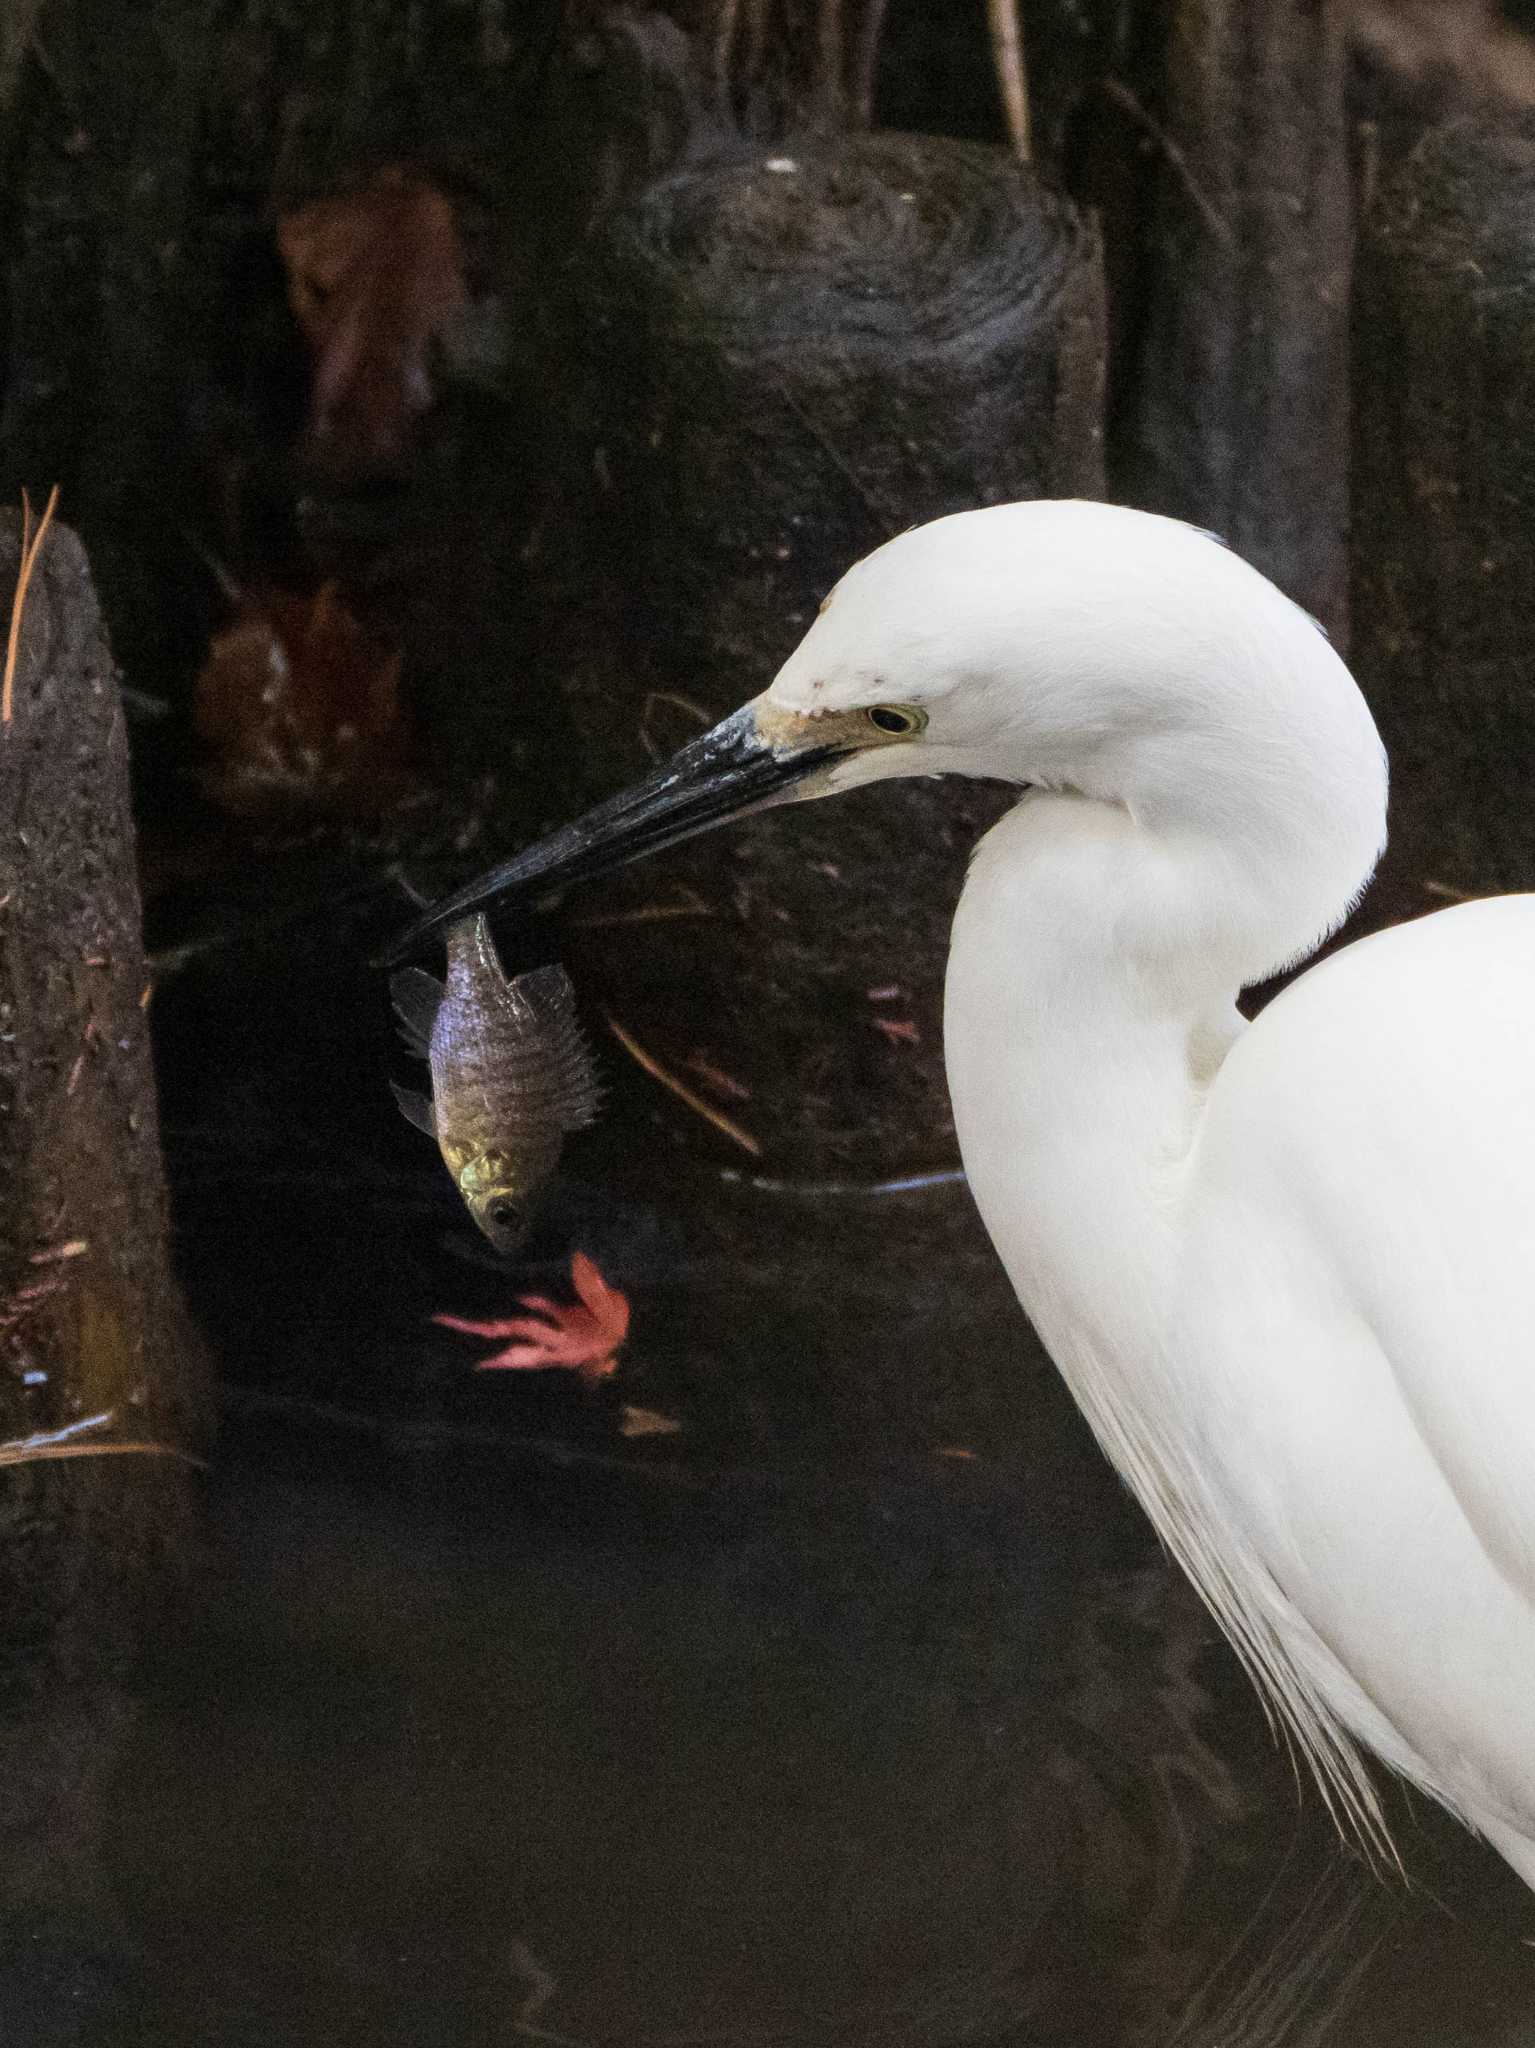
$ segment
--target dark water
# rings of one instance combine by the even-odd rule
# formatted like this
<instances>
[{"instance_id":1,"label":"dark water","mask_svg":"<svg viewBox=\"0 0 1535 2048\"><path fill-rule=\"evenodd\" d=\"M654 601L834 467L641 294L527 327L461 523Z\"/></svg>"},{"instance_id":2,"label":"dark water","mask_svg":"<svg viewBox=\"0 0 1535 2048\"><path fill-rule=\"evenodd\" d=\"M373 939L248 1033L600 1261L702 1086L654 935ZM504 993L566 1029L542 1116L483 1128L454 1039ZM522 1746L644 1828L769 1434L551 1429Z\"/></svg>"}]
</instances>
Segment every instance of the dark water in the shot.
<instances>
[{"instance_id":1,"label":"dark water","mask_svg":"<svg viewBox=\"0 0 1535 2048\"><path fill-rule=\"evenodd\" d=\"M1197 1606L1153 1550L1028 1337L959 1189L797 1207L685 1181L620 1074L606 1131L576 1155L520 1276L482 1257L429 1148L394 1118L382 1080L393 1056L379 988L359 970L369 911L339 950L333 925L198 960L157 994L165 1110L184 1277L226 1381L203 1570L186 1612L97 1730L112 1757L76 1883L22 1956L0 1956L10 2047L233 2048L552 2043L583 2048L1343 2048L1512 2048L1535 2039L1535 1913L1498 1861L1436 1815L1394 1804L1412 1889L1381 1883L1340 1850ZM478 1346L431 1325L432 1310L503 1314L519 1284L550 1285L578 1241L634 1296L635 1334L618 1380L589 1393L562 1375L475 1375ZM626 1402L681 1423L670 1437L625 1437Z\"/></svg>"},{"instance_id":2,"label":"dark water","mask_svg":"<svg viewBox=\"0 0 1535 2048\"><path fill-rule=\"evenodd\" d=\"M241 1433L216 1486L216 1565L200 1622L157 1661L109 1799L105 1861L142 1969L130 2009L84 2036L105 2043L631 2043L664 2044L1251 2043L1512 2044L1535 2037L1535 1967L1515 1936L1530 1920L1514 1885L1448 1834L1406 1835L1408 1857L1446 1902L1383 1888L1338 1855L1312 1802L1298 1805L1193 1606L1155 1563L1072 1578L1016 1500L724 1499L681 1507L665 1491L532 1475L489 1459L354 1457L289 1430Z\"/></svg>"}]
</instances>

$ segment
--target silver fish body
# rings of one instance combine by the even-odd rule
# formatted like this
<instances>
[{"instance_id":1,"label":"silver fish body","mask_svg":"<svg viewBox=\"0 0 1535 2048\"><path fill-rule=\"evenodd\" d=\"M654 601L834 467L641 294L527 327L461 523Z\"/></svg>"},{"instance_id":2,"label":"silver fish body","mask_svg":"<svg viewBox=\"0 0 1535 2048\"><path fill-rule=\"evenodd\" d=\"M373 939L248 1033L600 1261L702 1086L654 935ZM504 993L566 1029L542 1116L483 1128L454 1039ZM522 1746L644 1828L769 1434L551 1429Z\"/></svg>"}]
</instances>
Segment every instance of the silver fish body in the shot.
<instances>
[{"instance_id":1,"label":"silver fish body","mask_svg":"<svg viewBox=\"0 0 1535 2048\"><path fill-rule=\"evenodd\" d=\"M526 1234L533 1198L556 1167L566 1134L593 1121L600 1100L591 1058L580 1028L569 978L558 965L540 968L507 980L484 916L474 916L449 928L446 984L419 969L405 969L391 978L391 992L408 1046L430 1062L432 1100L396 1086L393 1091L406 1118L432 1135L477 1225L498 1249L514 1252Z\"/></svg>"}]
</instances>

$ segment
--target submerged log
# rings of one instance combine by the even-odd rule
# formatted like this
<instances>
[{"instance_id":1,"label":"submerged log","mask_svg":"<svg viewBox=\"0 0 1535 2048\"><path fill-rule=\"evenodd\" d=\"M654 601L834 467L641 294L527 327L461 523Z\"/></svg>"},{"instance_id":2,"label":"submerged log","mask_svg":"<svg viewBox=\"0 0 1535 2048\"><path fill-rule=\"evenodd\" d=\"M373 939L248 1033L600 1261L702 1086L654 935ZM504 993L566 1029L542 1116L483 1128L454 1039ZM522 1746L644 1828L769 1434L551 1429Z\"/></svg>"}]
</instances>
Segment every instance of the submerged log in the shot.
<instances>
[{"instance_id":1,"label":"submerged log","mask_svg":"<svg viewBox=\"0 0 1535 2048\"><path fill-rule=\"evenodd\" d=\"M1535 842L1529 823L1529 764L1535 756L1535 696L1530 687L1530 648L1535 629L1535 482L1528 459L1528 424L1535 401L1535 326L1529 313L1535 262L1535 115L1460 119L1427 135L1385 176L1363 232L1355 305L1356 475L1354 526L1355 663L1391 756L1393 779L1386 877L1402 910L1434 909L1450 894L1535 889Z\"/></svg>"},{"instance_id":2,"label":"submerged log","mask_svg":"<svg viewBox=\"0 0 1535 2048\"><path fill-rule=\"evenodd\" d=\"M123 1714L122 1685L191 1523L204 1396L198 1357L173 1283L148 1034L124 732L116 682L79 541L55 527L44 541L23 614L10 721L0 725L0 1997L7 2042L55 2039L48 2027L111 1973L114 1923L96 1871L97 1810ZM0 591L14 589L20 552L17 516L0 514Z\"/></svg>"},{"instance_id":3,"label":"submerged log","mask_svg":"<svg viewBox=\"0 0 1535 2048\"><path fill-rule=\"evenodd\" d=\"M1097 237L1075 212L997 149L924 138L879 135L822 151L809 144L675 175L619 216L582 271L575 325L594 365L588 424L627 604L624 644L573 677L572 713L586 743L590 793L613 788L769 681L845 568L902 528L965 507L1028 497L1100 494L1103 318ZM998 807L988 791L902 782L843 803L760 820L636 876L626 896L604 895L605 924L586 941L587 985L607 992L634 1040L751 1129L763 1172L880 1178L953 1164L938 1015L948 924L970 846ZM676 1108L669 1126L694 1156L751 1163L701 1117ZM621 922L621 907L693 903L696 916Z\"/></svg>"},{"instance_id":4,"label":"submerged log","mask_svg":"<svg viewBox=\"0 0 1535 2048\"><path fill-rule=\"evenodd\" d=\"M1346 624L1347 404L1347 306L1352 227L1345 101L1347 44L1334 0L1158 0L1160 29L1142 74L1114 81L1104 97L1104 123L1156 168L1149 236L1127 226L1127 240L1145 251L1138 276L1125 278L1125 387L1116 394L1111 466L1118 496L1214 529L1339 635ZM1141 175L1128 202L1142 219Z\"/></svg>"}]
</instances>

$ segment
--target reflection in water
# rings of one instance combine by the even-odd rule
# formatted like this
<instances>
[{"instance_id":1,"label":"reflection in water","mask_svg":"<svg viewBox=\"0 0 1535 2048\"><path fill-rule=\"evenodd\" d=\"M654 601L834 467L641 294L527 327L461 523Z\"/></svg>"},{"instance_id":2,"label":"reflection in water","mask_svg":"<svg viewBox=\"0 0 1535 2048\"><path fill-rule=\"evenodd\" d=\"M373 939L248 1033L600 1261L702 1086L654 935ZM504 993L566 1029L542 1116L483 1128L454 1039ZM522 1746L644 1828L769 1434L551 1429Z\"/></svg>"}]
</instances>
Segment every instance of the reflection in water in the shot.
<instances>
[{"instance_id":1,"label":"reflection in water","mask_svg":"<svg viewBox=\"0 0 1535 2048\"><path fill-rule=\"evenodd\" d=\"M348 1447L274 1435L220 1477L223 1569L201 1623L161 1665L112 1803L109 1866L148 1976L137 2025L90 2035L87 2048L444 2048L538 2041L575 2048L1528 2048L1535 2005L1528 1952L1498 1928L1500 1872L1448 1830L1461 1920L1345 1859L1316 1800L1304 1803L1187 1588L1161 1565L1070 1578L1061 1625L1006 1515L754 1500L727 1510L595 1495L587 1468L549 1480L453 1449L341 1475ZM1415 1866L1437 1845L1419 1834L1405 1844Z\"/></svg>"},{"instance_id":2,"label":"reflection in water","mask_svg":"<svg viewBox=\"0 0 1535 2048\"><path fill-rule=\"evenodd\" d=\"M588 2044L539 2024L539 2017L558 1995L558 1982L522 1941L513 1941L508 1959L518 1980L526 1986L526 1994L512 2019L511 2032L517 2039L544 2042L555 2048L588 2048Z\"/></svg>"},{"instance_id":3,"label":"reflection in water","mask_svg":"<svg viewBox=\"0 0 1535 2048\"><path fill-rule=\"evenodd\" d=\"M116 1800L114 1871L154 1983L146 2031L95 2036L90 2048L173 2048L277 2040L302 2048L540 2041L571 2048L1292 2048L1353 2039L1347 2002L1374 1938L1369 1914L1406 1905L1339 1857L1324 1820L1282 1819L1225 1748L1231 1717L1203 1681L1211 1629L1182 1584L1161 1566L1078 1579L1059 1635L1001 1519L753 1507L720 1523L579 1502L578 1486L540 1509L526 1482L473 1483L454 1450L439 1473L387 1463L383 1481L337 1483L333 1449L281 1481L238 1472L224 1480L225 1571L202 1624L160 1676ZM1041 1690L1032 1662L1062 1664L1062 1692Z\"/></svg>"},{"instance_id":4,"label":"reflection in water","mask_svg":"<svg viewBox=\"0 0 1535 2048\"><path fill-rule=\"evenodd\" d=\"M1093 1868L1092 1895L1099 1903L1117 1895L1142 1999L1124 2038L1136 2048L1308 2048L1339 2024L1396 1900L1361 1863L1345 1855L1323 1814L1297 1819L1271 1877L1266 1876L1275 1817L1255 1778L1241 1780L1221 1747L1216 1707L1202 1673L1213 1639L1213 1626L1182 1581L1159 1565L1118 1576L1100 1576L1077 1611L1067 1711L1074 1734L1052 1760L1069 1787ZM1246 1919L1231 1927L1231 1906L1255 1895Z\"/></svg>"},{"instance_id":5,"label":"reflection in water","mask_svg":"<svg viewBox=\"0 0 1535 2048\"><path fill-rule=\"evenodd\" d=\"M1359 1861L1347 1860L1336 1846L1307 1841L1307 1829L1300 1828L1275 1879L1237 1941L1190 2000L1175 2033L1158 2041L1167 2048L1320 2048L1324 2041L1340 2042L1350 2003L1380 1941L1384 1922L1397 1914L1397 1902ZM1305 1895L1296 1900L1305 1871L1322 1860L1322 1869Z\"/></svg>"}]
</instances>

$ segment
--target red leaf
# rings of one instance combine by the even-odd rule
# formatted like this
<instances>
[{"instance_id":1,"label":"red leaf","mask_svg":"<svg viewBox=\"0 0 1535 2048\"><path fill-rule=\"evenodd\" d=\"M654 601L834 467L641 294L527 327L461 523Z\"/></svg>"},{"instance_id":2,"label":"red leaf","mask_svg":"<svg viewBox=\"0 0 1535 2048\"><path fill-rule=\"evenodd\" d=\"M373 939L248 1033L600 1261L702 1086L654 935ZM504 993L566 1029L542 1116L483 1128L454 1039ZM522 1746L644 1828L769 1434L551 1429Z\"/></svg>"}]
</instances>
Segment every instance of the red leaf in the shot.
<instances>
[{"instance_id":1,"label":"red leaf","mask_svg":"<svg viewBox=\"0 0 1535 2048\"><path fill-rule=\"evenodd\" d=\"M572 1259L572 1281L579 1298L589 1313L593 1334L600 1337L614 1353L627 1338L631 1312L627 1296L608 1284L596 1264L585 1254L578 1251Z\"/></svg>"},{"instance_id":2,"label":"red leaf","mask_svg":"<svg viewBox=\"0 0 1535 2048\"><path fill-rule=\"evenodd\" d=\"M473 1321L446 1315L434 1316L435 1323L464 1333L497 1340L515 1339L499 1352L479 1361L477 1369L561 1369L577 1371L590 1385L616 1372L619 1351L627 1336L631 1312L627 1297L607 1282L594 1261L580 1251L573 1256L571 1275L578 1301L559 1305L540 1295L519 1295L519 1305L538 1315L487 1321Z\"/></svg>"},{"instance_id":3,"label":"red leaf","mask_svg":"<svg viewBox=\"0 0 1535 2048\"><path fill-rule=\"evenodd\" d=\"M907 1018L877 1017L871 1020L875 1028L892 1044L918 1045L921 1041L920 1028L914 1020Z\"/></svg>"}]
</instances>

